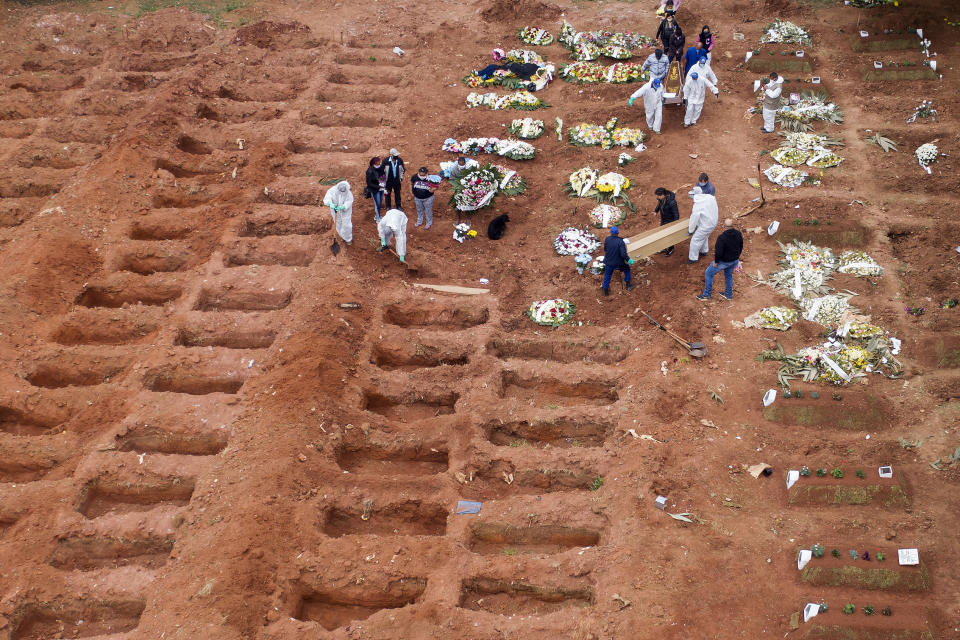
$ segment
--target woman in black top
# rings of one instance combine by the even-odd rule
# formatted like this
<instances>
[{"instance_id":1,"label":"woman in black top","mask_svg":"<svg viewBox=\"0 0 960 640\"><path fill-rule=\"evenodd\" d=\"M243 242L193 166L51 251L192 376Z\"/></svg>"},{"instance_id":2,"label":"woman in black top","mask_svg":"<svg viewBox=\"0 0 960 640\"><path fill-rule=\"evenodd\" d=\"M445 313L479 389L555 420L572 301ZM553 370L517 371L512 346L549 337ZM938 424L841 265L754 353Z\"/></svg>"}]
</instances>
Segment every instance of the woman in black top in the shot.
<instances>
[{"instance_id":1,"label":"woman in black top","mask_svg":"<svg viewBox=\"0 0 960 640\"><path fill-rule=\"evenodd\" d=\"M386 181L385 170L379 157L373 157L370 161L366 174L366 183L365 194L373 199L375 208L375 222L379 222L380 218L380 212L386 187Z\"/></svg>"},{"instance_id":2,"label":"woman in black top","mask_svg":"<svg viewBox=\"0 0 960 640\"><path fill-rule=\"evenodd\" d=\"M673 60L678 59L684 55L685 36L682 31L681 27L677 24L671 36L670 42L665 51L668 57L668 60L672 62Z\"/></svg>"}]
</instances>

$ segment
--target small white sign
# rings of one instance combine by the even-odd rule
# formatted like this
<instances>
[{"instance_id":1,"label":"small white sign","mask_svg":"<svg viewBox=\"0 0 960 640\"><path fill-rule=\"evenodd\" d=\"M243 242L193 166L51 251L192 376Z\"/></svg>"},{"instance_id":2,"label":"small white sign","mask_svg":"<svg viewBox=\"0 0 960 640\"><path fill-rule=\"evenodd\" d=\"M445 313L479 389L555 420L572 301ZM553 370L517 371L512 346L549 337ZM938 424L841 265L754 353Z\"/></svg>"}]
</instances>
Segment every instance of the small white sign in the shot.
<instances>
[{"instance_id":1,"label":"small white sign","mask_svg":"<svg viewBox=\"0 0 960 640\"><path fill-rule=\"evenodd\" d=\"M752 57L754 52L750 51L746 53L745 58L745 62L748 62Z\"/></svg>"},{"instance_id":2,"label":"small white sign","mask_svg":"<svg viewBox=\"0 0 960 640\"><path fill-rule=\"evenodd\" d=\"M804 622L808 621L820 613L820 607L819 603L809 603L805 605L803 612L804 616Z\"/></svg>"},{"instance_id":3,"label":"small white sign","mask_svg":"<svg viewBox=\"0 0 960 640\"><path fill-rule=\"evenodd\" d=\"M919 560L918 549L914 548L909 548L907 549L898 549L898 558L900 566L911 566L919 564Z\"/></svg>"},{"instance_id":4,"label":"small white sign","mask_svg":"<svg viewBox=\"0 0 960 640\"><path fill-rule=\"evenodd\" d=\"M867 31L862 30L859 32L861 38L866 38L869 36L869 32Z\"/></svg>"},{"instance_id":5,"label":"small white sign","mask_svg":"<svg viewBox=\"0 0 960 640\"><path fill-rule=\"evenodd\" d=\"M801 570L808 564L812 557L812 551L808 549L804 549L799 552L797 563L798 570Z\"/></svg>"},{"instance_id":6,"label":"small white sign","mask_svg":"<svg viewBox=\"0 0 960 640\"><path fill-rule=\"evenodd\" d=\"M819 84L821 83L821 79L819 76L815 76L811 78L811 83L814 84Z\"/></svg>"},{"instance_id":7,"label":"small white sign","mask_svg":"<svg viewBox=\"0 0 960 640\"><path fill-rule=\"evenodd\" d=\"M761 80L754 80L753 89L754 92L758 91L761 85Z\"/></svg>"},{"instance_id":8,"label":"small white sign","mask_svg":"<svg viewBox=\"0 0 960 640\"><path fill-rule=\"evenodd\" d=\"M776 389L770 389L763 395L763 403L764 407L770 406L775 401L777 397L777 393Z\"/></svg>"},{"instance_id":9,"label":"small white sign","mask_svg":"<svg viewBox=\"0 0 960 640\"><path fill-rule=\"evenodd\" d=\"M797 50L795 54L797 56L795 57L801 58L805 55L803 50Z\"/></svg>"},{"instance_id":10,"label":"small white sign","mask_svg":"<svg viewBox=\"0 0 960 640\"><path fill-rule=\"evenodd\" d=\"M884 64L880 61L874 61L873 64L874 68L877 69L882 69L883 65Z\"/></svg>"},{"instance_id":11,"label":"small white sign","mask_svg":"<svg viewBox=\"0 0 960 640\"><path fill-rule=\"evenodd\" d=\"M657 496L655 500L655 505L659 510L664 510L667 504L667 497L663 496Z\"/></svg>"},{"instance_id":12,"label":"small white sign","mask_svg":"<svg viewBox=\"0 0 960 640\"><path fill-rule=\"evenodd\" d=\"M893 478L893 473L892 466L881 466L878 470L878 474L880 478Z\"/></svg>"}]
</instances>

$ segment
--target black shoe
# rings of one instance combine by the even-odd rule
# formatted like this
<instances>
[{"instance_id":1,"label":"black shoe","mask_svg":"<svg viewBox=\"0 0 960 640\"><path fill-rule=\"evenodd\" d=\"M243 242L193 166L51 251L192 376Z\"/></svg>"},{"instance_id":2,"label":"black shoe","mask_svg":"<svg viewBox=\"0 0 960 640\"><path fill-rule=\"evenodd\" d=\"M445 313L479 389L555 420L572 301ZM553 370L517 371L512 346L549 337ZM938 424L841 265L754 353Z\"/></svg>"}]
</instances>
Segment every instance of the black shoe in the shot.
<instances>
[{"instance_id":1,"label":"black shoe","mask_svg":"<svg viewBox=\"0 0 960 640\"><path fill-rule=\"evenodd\" d=\"M636 286L632 283L628 283L630 284L626 284L626 290L629 291L633 290L635 287Z\"/></svg>"},{"instance_id":2,"label":"black shoe","mask_svg":"<svg viewBox=\"0 0 960 640\"><path fill-rule=\"evenodd\" d=\"M671 256L674 252L674 248L672 247L670 247L670 248L662 252L666 256Z\"/></svg>"},{"instance_id":3,"label":"black shoe","mask_svg":"<svg viewBox=\"0 0 960 640\"><path fill-rule=\"evenodd\" d=\"M710 296L707 296L703 294L698 294L695 298L702 301L706 301L710 300Z\"/></svg>"},{"instance_id":4,"label":"black shoe","mask_svg":"<svg viewBox=\"0 0 960 640\"><path fill-rule=\"evenodd\" d=\"M602 291L604 296L609 296L609 289L607 288L603 288Z\"/></svg>"},{"instance_id":5,"label":"black shoe","mask_svg":"<svg viewBox=\"0 0 960 640\"><path fill-rule=\"evenodd\" d=\"M686 264L695 264L699 261L695 260L691 260L689 258L686 262Z\"/></svg>"}]
</instances>

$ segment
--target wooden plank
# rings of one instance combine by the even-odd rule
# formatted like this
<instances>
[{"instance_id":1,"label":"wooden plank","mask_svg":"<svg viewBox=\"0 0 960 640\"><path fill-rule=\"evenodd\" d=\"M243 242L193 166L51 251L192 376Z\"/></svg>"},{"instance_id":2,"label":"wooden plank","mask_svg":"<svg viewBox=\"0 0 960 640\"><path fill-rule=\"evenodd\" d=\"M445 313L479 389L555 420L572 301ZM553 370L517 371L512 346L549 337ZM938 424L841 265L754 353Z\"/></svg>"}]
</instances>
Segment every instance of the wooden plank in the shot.
<instances>
[{"instance_id":1,"label":"wooden plank","mask_svg":"<svg viewBox=\"0 0 960 640\"><path fill-rule=\"evenodd\" d=\"M678 244L689 239L688 231L689 217L668 224L654 228L626 239L628 255L634 259L650 256L671 246Z\"/></svg>"},{"instance_id":2,"label":"wooden plank","mask_svg":"<svg viewBox=\"0 0 960 640\"><path fill-rule=\"evenodd\" d=\"M442 292L459 294L464 295L480 295L489 293L489 289L475 288L450 285L439 285L419 283L414 283L413 287L438 291Z\"/></svg>"}]
</instances>

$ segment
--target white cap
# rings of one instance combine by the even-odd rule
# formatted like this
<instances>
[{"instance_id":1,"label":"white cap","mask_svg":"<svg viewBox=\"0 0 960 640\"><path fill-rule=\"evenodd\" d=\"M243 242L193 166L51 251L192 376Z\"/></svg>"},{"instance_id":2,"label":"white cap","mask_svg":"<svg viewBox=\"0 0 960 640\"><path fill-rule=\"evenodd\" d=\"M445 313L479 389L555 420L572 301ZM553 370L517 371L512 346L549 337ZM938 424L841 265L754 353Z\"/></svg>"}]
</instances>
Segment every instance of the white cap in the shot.
<instances>
[{"instance_id":1,"label":"white cap","mask_svg":"<svg viewBox=\"0 0 960 640\"><path fill-rule=\"evenodd\" d=\"M393 148L391 150L390 148L389 155L392 156L399 156L399 153L397 149Z\"/></svg>"}]
</instances>

